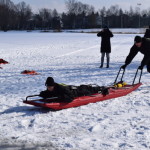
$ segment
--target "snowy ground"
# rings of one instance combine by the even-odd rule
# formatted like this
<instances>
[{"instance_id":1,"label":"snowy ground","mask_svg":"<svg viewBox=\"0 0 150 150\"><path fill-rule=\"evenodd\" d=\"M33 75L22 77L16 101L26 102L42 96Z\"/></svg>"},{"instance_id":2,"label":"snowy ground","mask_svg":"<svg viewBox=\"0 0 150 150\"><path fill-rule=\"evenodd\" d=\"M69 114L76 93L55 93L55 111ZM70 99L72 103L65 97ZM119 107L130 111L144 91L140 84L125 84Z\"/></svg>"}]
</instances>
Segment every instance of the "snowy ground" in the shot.
<instances>
[{"instance_id":1,"label":"snowy ground","mask_svg":"<svg viewBox=\"0 0 150 150\"><path fill-rule=\"evenodd\" d=\"M50 76L54 77L56 82L76 85L94 83L101 85L108 85L114 82L120 66L124 64L124 61L132 45L135 34L115 34L111 40L112 46L111 61L110 68L106 69L107 68L100 69L100 55L99 51L100 43L100 39L95 34L77 33L49 33L27 32L0 32L0 47L1 55L0 57L11 63L7 65L2 65L3 69L0 70L0 142L0 149L8 149L12 146L12 149L43 149L54 150L52 149L65 150L146 150L150 149L150 86L149 77L150 77L145 68L142 78L143 85L127 96L87 105L80 107L53 112L48 110L27 105L21 102L29 95L38 94L40 91L45 89L44 83L47 77ZM124 79L127 83L131 83L137 68L140 64L140 60L144 57L139 53L134 60L134 62L128 66ZM40 75L33 76L27 75L22 75L21 72L26 69L37 71Z\"/></svg>"}]
</instances>

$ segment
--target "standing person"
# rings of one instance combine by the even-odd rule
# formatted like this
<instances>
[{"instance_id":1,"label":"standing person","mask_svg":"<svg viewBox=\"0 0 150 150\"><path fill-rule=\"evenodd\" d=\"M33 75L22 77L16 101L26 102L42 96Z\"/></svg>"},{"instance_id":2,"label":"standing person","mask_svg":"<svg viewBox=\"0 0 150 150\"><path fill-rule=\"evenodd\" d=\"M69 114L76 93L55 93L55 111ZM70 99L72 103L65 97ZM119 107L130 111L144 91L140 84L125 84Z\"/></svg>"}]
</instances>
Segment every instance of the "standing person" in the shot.
<instances>
[{"instance_id":1,"label":"standing person","mask_svg":"<svg viewBox=\"0 0 150 150\"><path fill-rule=\"evenodd\" d=\"M122 67L121 65L121 68L125 69L127 65L129 65L133 59L137 54L139 52L141 52L144 56L142 62L141 60L141 65L137 68L141 70L142 70L145 65L147 66L147 70L150 74L150 39L144 38L143 36L143 38L139 36L135 36L134 40L134 44L131 48L129 54L126 58L125 63Z\"/></svg>"},{"instance_id":2,"label":"standing person","mask_svg":"<svg viewBox=\"0 0 150 150\"><path fill-rule=\"evenodd\" d=\"M96 35L99 37L101 37L101 63L100 68L104 67L103 66L105 54L106 54L107 62L107 68L109 68L110 59L111 47L110 38L114 36L113 35L112 33L106 25L102 30L103 31L101 31Z\"/></svg>"},{"instance_id":3,"label":"standing person","mask_svg":"<svg viewBox=\"0 0 150 150\"><path fill-rule=\"evenodd\" d=\"M144 36L146 38L150 38L150 24L148 30L147 28L145 33Z\"/></svg>"}]
</instances>

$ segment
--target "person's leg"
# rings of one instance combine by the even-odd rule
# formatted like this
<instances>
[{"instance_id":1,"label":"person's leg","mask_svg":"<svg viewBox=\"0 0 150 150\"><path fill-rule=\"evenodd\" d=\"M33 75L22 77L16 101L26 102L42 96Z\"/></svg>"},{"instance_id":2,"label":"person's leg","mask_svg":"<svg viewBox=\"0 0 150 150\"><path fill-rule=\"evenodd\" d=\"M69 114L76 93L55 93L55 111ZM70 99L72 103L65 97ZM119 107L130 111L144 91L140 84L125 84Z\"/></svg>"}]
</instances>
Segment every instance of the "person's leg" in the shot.
<instances>
[{"instance_id":1,"label":"person's leg","mask_svg":"<svg viewBox=\"0 0 150 150\"><path fill-rule=\"evenodd\" d=\"M150 60L147 65L147 70L150 74Z\"/></svg>"},{"instance_id":2,"label":"person's leg","mask_svg":"<svg viewBox=\"0 0 150 150\"><path fill-rule=\"evenodd\" d=\"M103 51L101 54L101 64L100 68L104 67L103 66L105 53Z\"/></svg>"},{"instance_id":3,"label":"person's leg","mask_svg":"<svg viewBox=\"0 0 150 150\"><path fill-rule=\"evenodd\" d=\"M110 58L110 53L106 53L107 63L107 68L109 68Z\"/></svg>"}]
</instances>

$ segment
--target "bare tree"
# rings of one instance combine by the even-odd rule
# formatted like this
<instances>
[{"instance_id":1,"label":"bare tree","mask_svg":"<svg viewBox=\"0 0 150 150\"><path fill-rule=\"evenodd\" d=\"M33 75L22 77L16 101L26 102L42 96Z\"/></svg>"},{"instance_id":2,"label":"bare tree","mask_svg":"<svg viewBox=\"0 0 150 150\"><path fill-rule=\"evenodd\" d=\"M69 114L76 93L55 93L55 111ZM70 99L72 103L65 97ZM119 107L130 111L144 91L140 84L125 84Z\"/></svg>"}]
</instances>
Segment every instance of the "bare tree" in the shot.
<instances>
[{"instance_id":1,"label":"bare tree","mask_svg":"<svg viewBox=\"0 0 150 150\"><path fill-rule=\"evenodd\" d=\"M14 22L16 18L15 17L15 5L9 0L1 0L0 3L0 29L5 31L9 30L13 25L14 27Z\"/></svg>"},{"instance_id":2,"label":"bare tree","mask_svg":"<svg viewBox=\"0 0 150 150\"><path fill-rule=\"evenodd\" d=\"M84 11L85 15L88 15L92 13L93 11L94 13L94 7L87 4L84 4L80 2L78 2L74 0L70 0L66 1L66 6L68 10L68 14L72 14L70 13L77 15L82 14Z\"/></svg>"},{"instance_id":3,"label":"bare tree","mask_svg":"<svg viewBox=\"0 0 150 150\"><path fill-rule=\"evenodd\" d=\"M50 9L43 8L39 10L39 16L41 19L42 26L44 29L48 29L52 27L52 10Z\"/></svg>"},{"instance_id":4,"label":"bare tree","mask_svg":"<svg viewBox=\"0 0 150 150\"><path fill-rule=\"evenodd\" d=\"M28 5L24 2L20 2L22 3L17 4L18 20L19 23L18 24L19 29L26 29L27 27L28 20L30 20L32 15L32 11L29 5Z\"/></svg>"}]
</instances>

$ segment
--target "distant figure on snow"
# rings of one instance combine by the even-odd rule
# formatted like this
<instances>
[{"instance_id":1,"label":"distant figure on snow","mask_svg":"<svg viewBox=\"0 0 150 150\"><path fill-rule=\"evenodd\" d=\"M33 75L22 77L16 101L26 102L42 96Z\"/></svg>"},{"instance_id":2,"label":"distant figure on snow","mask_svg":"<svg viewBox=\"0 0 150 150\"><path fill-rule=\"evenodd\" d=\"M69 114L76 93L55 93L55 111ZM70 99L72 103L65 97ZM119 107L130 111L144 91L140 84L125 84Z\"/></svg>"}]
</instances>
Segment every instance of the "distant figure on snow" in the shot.
<instances>
[{"instance_id":1,"label":"distant figure on snow","mask_svg":"<svg viewBox=\"0 0 150 150\"><path fill-rule=\"evenodd\" d=\"M147 28L144 36L146 38L150 38L150 24L148 30Z\"/></svg>"},{"instance_id":2,"label":"distant figure on snow","mask_svg":"<svg viewBox=\"0 0 150 150\"><path fill-rule=\"evenodd\" d=\"M144 56L142 62L141 60L141 65L137 68L141 70L142 70L145 65L147 66L147 70L150 74L150 39L144 38L143 36L143 38L139 36L135 36L134 40L134 44L131 48L129 54L126 58L125 63L122 67L121 65L121 68L125 69L127 65L129 65L133 59L137 54L139 52L141 52Z\"/></svg>"},{"instance_id":3,"label":"distant figure on snow","mask_svg":"<svg viewBox=\"0 0 150 150\"><path fill-rule=\"evenodd\" d=\"M67 103L72 102L75 97L91 95L92 94L101 92L103 95L107 95L108 93L108 88L103 87L102 85L102 87L95 85L97 86L87 85L81 85L79 86L65 85L66 86L56 83L52 77L48 77L45 83L45 86L48 88L44 91L40 92L39 96L45 98L58 97L59 102L63 102Z\"/></svg>"},{"instance_id":4,"label":"distant figure on snow","mask_svg":"<svg viewBox=\"0 0 150 150\"><path fill-rule=\"evenodd\" d=\"M100 68L102 68L103 67L105 54L106 54L107 62L107 68L109 68L110 59L111 47L110 38L114 36L113 35L112 33L107 26L104 26L102 30L103 31L101 31L96 35L99 37L101 37L101 51L100 49L101 53L101 63Z\"/></svg>"}]
</instances>

